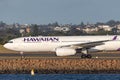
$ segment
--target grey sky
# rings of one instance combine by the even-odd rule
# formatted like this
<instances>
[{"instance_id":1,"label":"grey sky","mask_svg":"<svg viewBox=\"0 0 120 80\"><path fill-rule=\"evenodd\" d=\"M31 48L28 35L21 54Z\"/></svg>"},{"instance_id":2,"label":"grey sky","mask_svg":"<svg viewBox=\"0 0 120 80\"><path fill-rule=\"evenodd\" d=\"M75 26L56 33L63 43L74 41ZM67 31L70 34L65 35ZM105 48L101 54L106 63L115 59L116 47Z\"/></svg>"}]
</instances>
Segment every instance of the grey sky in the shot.
<instances>
[{"instance_id":1,"label":"grey sky","mask_svg":"<svg viewBox=\"0 0 120 80\"><path fill-rule=\"evenodd\" d=\"M0 0L0 21L3 21L10 24L13 23L31 24L32 23L43 24L52 23L56 21L61 24L65 24L69 23L78 24L82 22L80 21L92 23L99 22L105 22L112 19L120 21L120 0Z\"/></svg>"}]
</instances>

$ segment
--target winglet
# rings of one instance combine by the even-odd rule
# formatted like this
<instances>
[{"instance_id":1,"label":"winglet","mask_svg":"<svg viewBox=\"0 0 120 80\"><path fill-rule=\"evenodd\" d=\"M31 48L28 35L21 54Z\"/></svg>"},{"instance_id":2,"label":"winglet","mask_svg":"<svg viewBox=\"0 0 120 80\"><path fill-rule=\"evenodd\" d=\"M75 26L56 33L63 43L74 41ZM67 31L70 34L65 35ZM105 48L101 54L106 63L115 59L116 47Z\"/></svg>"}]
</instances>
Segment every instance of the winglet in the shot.
<instances>
[{"instance_id":1,"label":"winglet","mask_svg":"<svg viewBox=\"0 0 120 80\"><path fill-rule=\"evenodd\" d=\"M112 40L116 40L117 39L117 35L115 36L114 36Z\"/></svg>"}]
</instances>

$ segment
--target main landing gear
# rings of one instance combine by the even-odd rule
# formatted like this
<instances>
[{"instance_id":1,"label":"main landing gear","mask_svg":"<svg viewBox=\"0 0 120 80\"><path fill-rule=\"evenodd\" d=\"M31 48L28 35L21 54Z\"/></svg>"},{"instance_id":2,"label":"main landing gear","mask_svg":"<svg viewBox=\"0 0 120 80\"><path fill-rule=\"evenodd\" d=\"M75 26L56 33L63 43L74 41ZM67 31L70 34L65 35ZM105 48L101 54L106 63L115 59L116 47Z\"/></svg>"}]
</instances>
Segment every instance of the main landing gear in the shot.
<instances>
[{"instance_id":1,"label":"main landing gear","mask_svg":"<svg viewBox=\"0 0 120 80\"><path fill-rule=\"evenodd\" d=\"M83 54L82 52L81 58L91 58L93 57L89 54Z\"/></svg>"},{"instance_id":2,"label":"main landing gear","mask_svg":"<svg viewBox=\"0 0 120 80\"><path fill-rule=\"evenodd\" d=\"M88 54L88 49L84 49L80 52L82 53L81 58L92 58L92 55L90 54Z\"/></svg>"}]
</instances>

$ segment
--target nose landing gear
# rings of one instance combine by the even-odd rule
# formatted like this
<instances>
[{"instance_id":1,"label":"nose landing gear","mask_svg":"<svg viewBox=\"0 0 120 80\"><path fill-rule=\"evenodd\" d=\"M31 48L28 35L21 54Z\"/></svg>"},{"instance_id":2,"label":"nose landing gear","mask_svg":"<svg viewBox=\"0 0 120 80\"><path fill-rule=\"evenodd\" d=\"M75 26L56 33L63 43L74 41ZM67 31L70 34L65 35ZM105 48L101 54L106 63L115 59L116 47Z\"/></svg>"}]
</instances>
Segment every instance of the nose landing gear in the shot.
<instances>
[{"instance_id":1,"label":"nose landing gear","mask_svg":"<svg viewBox=\"0 0 120 80\"><path fill-rule=\"evenodd\" d=\"M24 53L22 51L20 52L21 58L22 60L24 57Z\"/></svg>"}]
</instances>

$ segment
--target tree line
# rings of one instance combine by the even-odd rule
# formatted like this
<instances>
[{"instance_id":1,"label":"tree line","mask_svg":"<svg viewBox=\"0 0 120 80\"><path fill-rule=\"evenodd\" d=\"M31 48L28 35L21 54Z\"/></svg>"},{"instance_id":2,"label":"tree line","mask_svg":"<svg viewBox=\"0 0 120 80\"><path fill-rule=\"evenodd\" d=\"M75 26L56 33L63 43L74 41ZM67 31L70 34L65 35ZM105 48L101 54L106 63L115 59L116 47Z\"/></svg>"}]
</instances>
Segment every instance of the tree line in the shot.
<instances>
[{"instance_id":1,"label":"tree line","mask_svg":"<svg viewBox=\"0 0 120 80\"><path fill-rule=\"evenodd\" d=\"M58 31L54 31L53 28L57 26L59 27L61 26L65 26L62 24L57 23L59 22L53 22L55 23L43 24L32 24L30 25L31 31L30 33L24 33L24 36L41 36L39 35L46 36L69 36L84 35L103 35L110 34L114 34L113 30L112 32L109 32L101 30L98 32L93 33L89 34L84 32L80 30L77 30L76 27L80 27L84 28L86 25L90 24L89 22L85 24L84 22L80 22L80 24L73 24L69 23L71 24L65 24L70 26L70 30L66 32ZM5 43L11 39L19 37L21 37L21 35L19 31L21 29L21 25L17 23L17 27L18 26L17 28L15 23L11 25L9 24L4 23L6 22L0 21L0 44L4 44ZM94 24L94 26L103 25L108 25L112 27L116 26L116 25L120 24L120 21L111 20L104 23L102 22L98 22Z\"/></svg>"}]
</instances>

